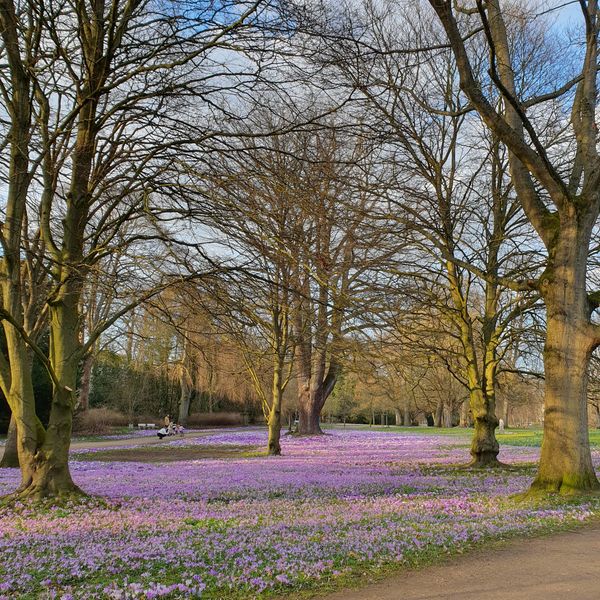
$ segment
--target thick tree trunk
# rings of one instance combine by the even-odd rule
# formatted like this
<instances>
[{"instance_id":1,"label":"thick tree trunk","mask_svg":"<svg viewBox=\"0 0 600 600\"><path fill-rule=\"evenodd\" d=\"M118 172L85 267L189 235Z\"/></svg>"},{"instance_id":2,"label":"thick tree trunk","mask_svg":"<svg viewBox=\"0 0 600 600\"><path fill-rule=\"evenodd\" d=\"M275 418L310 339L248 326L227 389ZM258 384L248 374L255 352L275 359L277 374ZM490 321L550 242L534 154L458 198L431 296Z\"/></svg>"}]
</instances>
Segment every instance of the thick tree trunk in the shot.
<instances>
[{"instance_id":1,"label":"thick tree trunk","mask_svg":"<svg viewBox=\"0 0 600 600\"><path fill-rule=\"evenodd\" d=\"M16 422L14 416L11 416L6 442L2 458L0 461L0 468L18 468L19 466L17 439L17 431Z\"/></svg>"},{"instance_id":2,"label":"thick tree trunk","mask_svg":"<svg viewBox=\"0 0 600 600\"><path fill-rule=\"evenodd\" d=\"M473 387L470 396L471 408L474 421L474 434L471 445L472 467L495 467L501 464L497 458L499 451L499 445L495 435L495 430L499 423L496 413L495 398L496 366L495 347L489 338L485 352L484 378L481 387Z\"/></svg>"},{"instance_id":3,"label":"thick tree trunk","mask_svg":"<svg viewBox=\"0 0 600 600\"><path fill-rule=\"evenodd\" d=\"M268 420L268 454L275 456L281 455L280 437L281 431L281 414L280 410L272 409Z\"/></svg>"},{"instance_id":4,"label":"thick tree trunk","mask_svg":"<svg viewBox=\"0 0 600 600\"><path fill-rule=\"evenodd\" d=\"M395 408L395 424L396 426L400 426L403 425L403 417L401 411L397 408Z\"/></svg>"},{"instance_id":5,"label":"thick tree trunk","mask_svg":"<svg viewBox=\"0 0 600 600\"><path fill-rule=\"evenodd\" d=\"M299 414L298 433L301 435L318 435L323 433L320 424L320 416L321 408L320 403L316 401L313 390L304 386L300 391L298 412Z\"/></svg>"},{"instance_id":6,"label":"thick tree trunk","mask_svg":"<svg viewBox=\"0 0 600 600\"><path fill-rule=\"evenodd\" d=\"M590 307L586 290L587 258L593 218L586 224L581 220L562 218L560 232L553 250L553 260L545 272L541 287L546 306L547 319L547 331L544 352L545 382L544 432L538 473L532 485L532 491L548 491L568 494L600 488L592 463L589 444L587 402L588 371L591 355L597 343L597 335L589 321Z\"/></svg>"},{"instance_id":7,"label":"thick tree trunk","mask_svg":"<svg viewBox=\"0 0 600 600\"><path fill-rule=\"evenodd\" d=\"M44 437L32 453L28 447L19 445L19 457L22 475L22 483L16 494L17 498L27 498L64 497L84 494L71 479L68 461L72 427L72 422L79 355L77 298L73 294L62 303L52 307L50 313L50 357L59 385L54 384L50 420Z\"/></svg>"},{"instance_id":8,"label":"thick tree trunk","mask_svg":"<svg viewBox=\"0 0 600 600\"><path fill-rule=\"evenodd\" d=\"M473 389L470 395L470 403L473 416L473 420L474 432L471 445L471 452L472 460L469 466L478 467L484 467L497 466L500 464L497 458L499 451L499 445L495 436L495 430L499 422L489 401L480 389Z\"/></svg>"},{"instance_id":9,"label":"thick tree trunk","mask_svg":"<svg viewBox=\"0 0 600 600\"><path fill-rule=\"evenodd\" d=\"M568 494L582 491L598 489L600 486L592 464L589 444L587 414L587 371L591 354L589 340L584 332L587 326L587 321L573 319L563 310L558 310L553 306L548 306L547 335L544 353L545 377L545 398L544 431L538 475L532 485L532 491L548 491Z\"/></svg>"},{"instance_id":10,"label":"thick tree trunk","mask_svg":"<svg viewBox=\"0 0 600 600\"><path fill-rule=\"evenodd\" d=\"M452 404L450 404L446 406L445 405L443 415L444 427L449 428L453 427L453 415Z\"/></svg>"}]
</instances>

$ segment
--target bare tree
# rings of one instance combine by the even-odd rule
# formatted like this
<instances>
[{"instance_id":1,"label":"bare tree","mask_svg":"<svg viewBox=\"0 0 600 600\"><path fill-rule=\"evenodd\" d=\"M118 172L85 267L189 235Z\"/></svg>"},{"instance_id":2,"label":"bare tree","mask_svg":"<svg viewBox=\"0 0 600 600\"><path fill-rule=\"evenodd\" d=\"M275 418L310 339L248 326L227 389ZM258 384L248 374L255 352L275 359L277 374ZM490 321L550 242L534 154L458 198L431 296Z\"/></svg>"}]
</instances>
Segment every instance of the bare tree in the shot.
<instances>
[{"instance_id":1,"label":"bare tree","mask_svg":"<svg viewBox=\"0 0 600 600\"><path fill-rule=\"evenodd\" d=\"M4 0L0 6L1 33L8 66L2 74L3 107L11 123L5 143L10 152L3 175L8 187L2 237L3 250L2 315L8 348L8 360L0 363L0 374L11 410L15 416L22 481L17 497L66 495L80 492L69 475L68 454L78 366L100 335L136 304L163 287L159 271L150 280L154 289L139 289L131 303L120 305L81 342L81 296L89 272L102 257L157 238L168 244L168 231L157 226L156 216L165 210L152 202L161 195L151 192L162 185L173 147L182 143L176 132L185 130L185 143L198 143L210 136L205 129L190 136L188 119L180 118L184 104L191 110L193 96L219 96L219 87L212 82L217 72L229 74L241 85L253 76L253 66L247 62L237 74L214 58L215 49L226 47L247 25L258 4L250 4L230 10L226 3L213 13L199 10L197 16L173 2L167 14L146 0L45 4ZM47 358L27 331L22 305L21 250L25 222L37 217L43 245L50 258L52 287L46 300L50 333L50 352ZM36 415L30 378L26 376L31 348L47 368L54 387L49 426L43 429ZM145 226L123 245L116 236L124 222L137 220Z\"/></svg>"},{"instance_id":2,"label":"bare tree","mask_svg":"<svg viewBox=\"0 0 600 600\"><path fill-rule=\"evenodd\" d=\"M523 288L538 289L546 304L547 332L544 352L545 374L545 405L544 436L538 473L531 490L570 493L599 487L590 456L587 422L587 372L592 352L600 342L598 326L591 321L591 316L598 306L597 295L587 289L587 267L590 242L600 208L598 185L600 162L596 145L597 61L598 18L596 0L581 4L584 31L581 39L585 52L581 57L581 67L573 77L557 83L554 89L537 96L526 97L517 86L518 71L509 42L507 16L497 0L480 1L463 10L470 18L457 19L452 3L444 0L429 0L444 29L458 67L461 88L486 125L509 149L512 181L524 210L547 250L547 259L542 277L523 283ZM481 27L488 50L488 78L484 83L474 68L472 52L465 40L467 27ZM552 147L552 135L536 118L544 106L563 115L563 128L571 134L571 146L565 143ZM486 91L490 89L496 96L502 98L501 110ZM522 14L523 21L532 18L526 14Z\"/></svg>"}]
</instances>

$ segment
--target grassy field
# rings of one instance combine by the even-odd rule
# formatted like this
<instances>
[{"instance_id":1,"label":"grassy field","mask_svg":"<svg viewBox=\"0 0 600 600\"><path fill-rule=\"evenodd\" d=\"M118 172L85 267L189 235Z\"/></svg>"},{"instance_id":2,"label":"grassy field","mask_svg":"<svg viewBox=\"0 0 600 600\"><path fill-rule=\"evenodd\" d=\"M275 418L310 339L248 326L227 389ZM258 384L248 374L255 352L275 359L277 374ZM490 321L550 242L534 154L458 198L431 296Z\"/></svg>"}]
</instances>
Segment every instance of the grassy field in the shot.
<instances>
[{"instance_id":1,"label":"grassy field","mask_svg":"<svg viewBox=\"0 0 600 600\"><path fill-rule=\"evenodd\" d=\"M266 457L267 428L247 427L212 431L206 435L166 441L155 447L123 447L117 438L112 447L74 449L71 469L75 482L93 497L81 502L52 506L0 505L0 598L32 599L60 598L73 600L162 598L173 600L200 597L207 600L299 599L313 593L342 588L404 568L434 564L456 553L517 537L572 528L600 515L600 498L543 498L527 502L518 495L528 489L539 450L523 446L502 448L511 469L484 471L456 468L469 460L469 430L439 430L432 428L331 428L324 437L282 436L282 457ZM20 481L18 469L0 469L0 495L13 491ZM534 431L525 431L513 437L522 444ZM600 465L600 452L593 450L595 465Z\"/></svg>"},{"instance_id":2,"label":"grassy field","mask_svg":"<svg viewBox=\"0 0 600 600\"><path fill-rule=\"evenodd\" d=\"M345 429L366 430L411 434L420 436L425 435L446 436L464 438L470 438L473 432L473 428L462 428L458 427L452 428L418 427L380 426L378 425L371 427L367 425L361 425L347 424ZM543 433L541 428L512 428L506 430L502 434L497 431L496 436L501 445L540 447L542 441ZM600 429L589 429L590 443L591 447L600 447ZM336 424L337 425L325 425L325 428L336 429L344 429L344 427Z\"/></svg>"}]
</instances>

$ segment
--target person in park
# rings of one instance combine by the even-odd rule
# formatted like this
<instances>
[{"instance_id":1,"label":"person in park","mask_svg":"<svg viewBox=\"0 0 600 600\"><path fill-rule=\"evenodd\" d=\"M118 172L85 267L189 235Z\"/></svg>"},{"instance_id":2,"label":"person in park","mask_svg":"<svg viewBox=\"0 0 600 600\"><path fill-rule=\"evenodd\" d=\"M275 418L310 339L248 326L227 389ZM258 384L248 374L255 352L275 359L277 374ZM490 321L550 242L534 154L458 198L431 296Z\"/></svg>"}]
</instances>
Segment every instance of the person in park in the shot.
<instances>
[{"instance_id":1,"label":"person in park","mask_svg":"<svg viewBox=\"0 0 600 600\"><path fill-rule=\"evenodd\" d=\"M170 425L171 422L170 415L167 414L164 418L164 427L168 429Z\"/></svg>"}]
</instances>

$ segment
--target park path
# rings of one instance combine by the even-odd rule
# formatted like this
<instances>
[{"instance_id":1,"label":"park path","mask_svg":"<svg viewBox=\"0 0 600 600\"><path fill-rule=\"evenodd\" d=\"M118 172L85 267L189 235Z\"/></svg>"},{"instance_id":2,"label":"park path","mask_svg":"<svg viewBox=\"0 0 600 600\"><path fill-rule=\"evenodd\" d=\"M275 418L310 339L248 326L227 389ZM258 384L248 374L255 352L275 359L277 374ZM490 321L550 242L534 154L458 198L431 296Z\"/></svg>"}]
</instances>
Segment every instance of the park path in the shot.
<instances>
[{"instance_id":1,"label":"park path","mask_svg":"<svg viewBox=\"0 0 600 600\"><path fill-rule=\"evenodd\" d=\"M134 446L144 446L165 444L168 441L187 439L209 436L215 434L215 430L203 430L197 431L187 432L183 437L179 436L173 436L160 440L156 434L149 436L133 436L129 438L117 438L102 440L82 440L72 441L70 449L93 449L113 447Z\"/></svg>"},{"instance_id":2,"label":"park path","mask_svg":"<svg viewBox=\"0 0 600 600\"><path fill-rule=\"evenodd\" d=\"M549 536L510 542L501 547L477 551L449 560L442 565L404 572L358 590L345 590L319 598L326 600L600 600L600 524L596 522L575 531L562 533Z\"/></svg>"}]
</instances>

